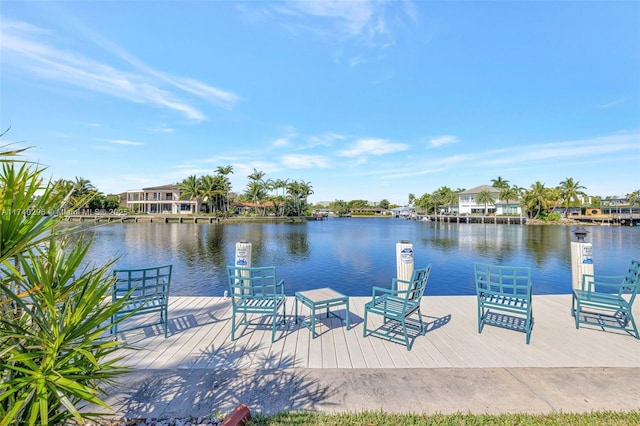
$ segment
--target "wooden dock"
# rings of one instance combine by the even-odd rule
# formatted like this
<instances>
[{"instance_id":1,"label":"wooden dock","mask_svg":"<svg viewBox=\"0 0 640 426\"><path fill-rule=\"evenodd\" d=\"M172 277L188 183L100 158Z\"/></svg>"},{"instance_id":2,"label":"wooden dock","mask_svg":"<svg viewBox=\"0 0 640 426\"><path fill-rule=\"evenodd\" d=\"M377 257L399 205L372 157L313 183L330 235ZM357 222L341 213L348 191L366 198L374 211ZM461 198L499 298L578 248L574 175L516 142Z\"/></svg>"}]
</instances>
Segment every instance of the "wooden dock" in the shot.
<instances>
[{"instance_id":1,"label":"wooden dock","mask_svg":"<svg viewBox=\"0 0 640 426\"><path fill-rule=\"evenodd\" d=\"M495 224L518 225L525 225L527 221L527 218L523 216L500 216L492 215L494 216L471 215L426 215L421 217L426 218L430 221L449 223L462 223Z\"/></svg>"},{"instance_id":2,"label":"wooden dock","mask_svg":"<svg viewBox=\"0 0 640 426\"><path fill-rule=\"evenodd\" d=\"M415 337L411 352L402 345L371 336L363 338L363 307L369 297L350 297L351 328L347 330L339 319L332 317L317 322L318 337L312 340L309 329L295 323L293 315L295 301L291 296L287 300L287 319L277 332L276 341L271 343L270 321L238 331L239 338L231 343L231 304L229 298L211 297L171 297L169 312L169 337L164 339L161 327L156 326L123 333L120 337L140 350L127 351L123 364L138 369L213 369L228 368L261 370L285 368L342 369L417 368L568 367L640 367L640 341L627 333L583 325L577 330L570 314L571 295L534 295L533 303L534 323L530 344L526 345L523 333L486 325L481 335L477 331L476 296L424 296L422 307L423 319L427 324L426 334ZM640 307L637 302L634 310L636 321L640 320ZM309 314L301 305L300 314ZM342 316L344 309L335 311Z\"/></svg>"},{"instance_id":3,"label":"wooden dock","mask_svg":"<svg viewBox=\"0 0 640 426\"><path fill-rule=\"evenodd\" d=\"M105 223L190 223L205 224L228 223L272 222L301 222L315 219L311 217L250 217L240 216L226 217L186 215L165 215L159 214L137 215L123 215L99 214L97 215L69 215L64 217L64 220L70 222Z\"/></svg>"}]
</instances>

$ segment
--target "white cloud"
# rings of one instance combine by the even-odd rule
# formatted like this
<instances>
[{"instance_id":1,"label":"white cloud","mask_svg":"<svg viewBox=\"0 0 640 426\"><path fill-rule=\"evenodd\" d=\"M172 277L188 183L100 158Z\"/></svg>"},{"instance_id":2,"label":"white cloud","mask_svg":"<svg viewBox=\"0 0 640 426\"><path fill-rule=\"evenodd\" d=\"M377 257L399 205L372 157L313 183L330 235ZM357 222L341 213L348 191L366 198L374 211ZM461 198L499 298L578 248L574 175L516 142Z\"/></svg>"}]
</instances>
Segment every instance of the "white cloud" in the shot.
<instances>
[{"instance_id":1,"label":"white cloud","mask_svg":"<svg viewBox=\"0 0 640 426\"><path fill-rule=\"evenodd\" d=\"M429 174L433 174L441 172L446 169L440 168L435 169L430 169L422 170L411 172L396 173L383 176L379 177L382 179L402 179L412 177L423 176Z\"/></svg>"},{"instance_id":2,"label":"white cloud","mask_svg":"<svg viewBox=\"0 0 640 426\"><path fill-rule=\"evenodd\" d=\"M228 108L238 101L239 97L234 93L213 87L189 78L175 77L150 68L111 42L92 32L90 39L103 48L125 60L134 67L133 71L119 69L86 56L51 45L52 37L40 40L48 31L25 23L2 20L0 37L2 41L0 48L3 53L3 64L25 71L39 78L109 95L138 103L144 103L177 111L192 120L201 121L206 119L205 114L180 96L186 93L200 97ZM173 91L176 88L180 89L182 93Z\"/></svg>"},{"instance_id":3,"label":"white cloud","mask_svg":"<svg viewBox=\"0 0 640 426\"><path fill-rule=\"evenodd\" d=\"M276 139L273 144L274 146L279 147L284 147L289 146L290 142L288 138L286 137L283 137Z\"/></svg>"},{"instance_id":4,"label":"white cloud","mask_svg":"<svg viewBox=\"0 0 640 426\"><path fill-rule=\"evenodd\" d=\"M391 24L397 25L406 20L416 23L416 9L411 6L403 5L399 6L394 2L363 0L295 1L279 2L263 15L275 19L281 18L279 23L293 33L308 32L317 36L321 39L331 40L333 45L336 40L341 44L336 51L334 60L338 63L343 62L342 58L346 58L345 62L352 67L375 60L381 59L376 53L370 59L365 52L373 50L379 52L395 44L394 32Z\"/></svg>"},{"instance_id":5,"label":"white cloud","mask_svg":"<svg viewBox=\"0 0 640 426\"><path fill-rule=\"evenodd\" d=\"M281 137L276 139L273 144L276 147L286 147L291 145L291 140L296 138L299 135L295 127L289 125L284 127L284 131L285 135Z\"/></svg>"},{"instance_id":6,"label":"white cloud","mask_svg":"<svg viewBox=\"0 0 640 426\"><path fill-rule=\"evenodd\" d=\"M292 168L330 168L330 163L328 159L322 156L312 155L305 155L293 154L291 155L287 155L283 157L282 162L286 166Z\"/></svg>"},{"instance_id":7,"label":"white cloud","mask_svg":"<svg viewBox=\"0 0 640 426\"><path fill-rule=\"evenodd\" d=\"M623 155L627 157L631 155L640 156L640 133L597 137L585 139L533 145L525 145L479 152L472 152L439 158L431 156L415 163L421 165L412 168L408 164L403 172L389 174L383 177L390 179L396 179L412 177L442 172L451 173L452 170L461 171L477 171L484 174L487 170L505 170L505 166L515 171L528 167L535 167L537 173L544 173L550 165L557 168L559 164L580 164L584 170L602 161L615 161L616 156Z\"/></svg>"},{"instance_id":8,"label":"white cloud","mask_svg":"<svg viewBox=\"0 0 640 426\"><path fill-rule=\"evenodd\" d=\"M150 128L149 130L153 132L166 133L174 133L174 129L169 127L161 127L157 128Z\"/></svg>"},{"instance_id":9,"label":"white cloud","mask_svg":"<svg viewBox=\"0 0 640 426\"><path fill-rule=\"evenodd\" d=\"M625 101L624 97L623 99L618 99L601 105L597 108L604 109L609 109L617 106L625 102Z\"/></svg>"},{"instance_id":10,"label":"white cloud","mask_svg":"<svg viewBox=\"0 0 640 426\"><path fill-rule=\"evenodd\" d=\"M487 166L536 162L552 160L556 162L562 160L573 160L583 157L597 158L610 154L616 154L629 151L637 154L640 146L640 134L625 134L591 138L580 140L534 145L528 145L512 148L487 151L478 155L474 161L478 161L480 165Z\"/></svg>"},{"instance_id":11,"label":"white cloud","mask_svg":"<svg viewBox=\"0 0 640 426\"><path fill-rule=\"evenodd\" d=\"M343 135L332 132L328 132L324 134L316 136L309 136L308 140L311 146L315 146L319 145L324 146L332 146L336 140L337 141L345 140L347 138Z\"/></svg>"},{"instance_id":12,"label":"white cloud","mask_svg":"<svg viewBox=\"0 0 640 426\"><path fill-rule=\"evenodd\" d=\"M382 155L402 151L409 149L407 144L389 142L383 139L362 139L357 141L352 148L339 151L337 155L348 157L355 157L367 154L374 155Z\"/></svg>"},{"instance_id":13,"label":"white cloud","mask_svg":"<svg viewBox=\"0 0 640 426\"><path fill-rule=\"evenodd\" d=\"M380 23L381 19L376 19L376 3L368 1L350 1L335 0L331 1L295 1L286 3L291 7L287 11L331 20L336 23L336 27L340 29L343 33L353 36L365 34L370 36L377 32L384 30L384 25ZM281 7L276 9L282 12L286 10Z\"/></svg>"},{"instance_id":14,"label":"white cloud","mask_svg":"<svg viewBox=\"0 0 640 426\"><path fill-rule=\"evenodd\" d=\"M114 144L125 145L135 146L144 145L144 143L143 142L133 141L118 139L112 139L107 141Z\"/></svg>"},{"instance_id":15,"label":"white cloud","mask_svg":"<svg viewBox=\"0 0 640 426\"><path fill-rule=\"evenodd\" d=\"M453 135L445 135L437 137L431 139L429 144L433 147L438 147L449 144L456 143L459 141L458 137Z\"/></svg>"}]
</instances>

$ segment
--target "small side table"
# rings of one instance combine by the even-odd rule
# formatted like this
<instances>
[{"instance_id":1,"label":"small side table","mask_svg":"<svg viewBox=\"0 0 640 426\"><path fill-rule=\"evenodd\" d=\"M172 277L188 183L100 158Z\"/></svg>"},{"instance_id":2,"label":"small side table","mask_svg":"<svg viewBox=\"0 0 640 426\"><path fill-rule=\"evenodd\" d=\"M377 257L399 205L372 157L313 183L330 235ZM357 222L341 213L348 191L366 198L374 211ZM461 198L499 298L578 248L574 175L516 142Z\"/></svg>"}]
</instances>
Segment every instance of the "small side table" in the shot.
<instances>
[{"instance_id":1,"label":"small side table","mask_svg":"<svg viewBox=\"0 0 640 426\"><path fill-rule=\"evenodd\" d=\"M342 294L330 288L317 289L298 292L295 293L296 302L295 307L295 323L298 323L298 302L306 306L311 310L311 315L309 320L303 320L302 324L311 330L313 339L317 336L315 331L316 315L318 310L326 309L327 319L330 314L342 320L342 318L333 312L330 312L330 308L341 306L345 306L346 310L344 322L348 330L349 328L349 297Z\"/></svg>"}]
</instances>

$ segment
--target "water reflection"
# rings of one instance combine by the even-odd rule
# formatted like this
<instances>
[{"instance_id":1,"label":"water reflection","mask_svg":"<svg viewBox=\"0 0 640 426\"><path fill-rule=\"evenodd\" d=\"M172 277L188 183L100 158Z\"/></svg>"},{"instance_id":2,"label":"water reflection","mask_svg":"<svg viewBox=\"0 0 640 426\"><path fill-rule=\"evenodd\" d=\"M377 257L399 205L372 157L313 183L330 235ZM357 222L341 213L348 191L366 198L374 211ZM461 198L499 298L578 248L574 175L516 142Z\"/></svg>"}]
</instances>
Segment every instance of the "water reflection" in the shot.
<instances>
[{"instance_id":1,"label":"water reflection","mask_svg":"<svg viewBox=\"0 0 640 426\"><path fill-rule=\"evenodd\" d=\"M235 243L245 240L252 243L252 265L276 265L280 276L285 279L287 293L329 285L351 296L369 296L373 285L388 287L396 272L395 246L401 239L413 242L416 267L432 264L432 271L426 295L474 294L472 265L475 261L529 266L533 268L534 294L569 293L571 288L570 249L573 228L561 226L534 226L419 222L396 219L352 218L332 220L304 223L190 224L146 224L140 223L82 224L81 228L96 239L88 257L93 261L101 262L119 255L118 267L137 267L170 263L174 265L173 295L220 296L227 287L225 266L234 263ZM640 227L591 227L588 239L593 243L595 270L599 274L618 275L624 272L631 259L640 257Z\"/></svg>"}]
</instances>

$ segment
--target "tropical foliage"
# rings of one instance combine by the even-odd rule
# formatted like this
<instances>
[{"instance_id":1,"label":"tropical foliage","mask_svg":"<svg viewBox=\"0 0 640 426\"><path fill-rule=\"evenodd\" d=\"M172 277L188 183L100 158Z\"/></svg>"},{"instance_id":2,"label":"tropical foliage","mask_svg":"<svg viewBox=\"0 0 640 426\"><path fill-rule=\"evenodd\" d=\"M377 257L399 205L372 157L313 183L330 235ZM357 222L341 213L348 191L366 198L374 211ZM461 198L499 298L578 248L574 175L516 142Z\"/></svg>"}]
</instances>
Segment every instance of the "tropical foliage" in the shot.
<instances>
[{"instance_id":1,"label":"tropical foliage","mask_svg":"<svg viewBox=\"0 0 640 426\"><path fill-rule=\"evenodd\" d=\"M178 183L178 187L181 192L182 198L195 202L195 207L193 213L200 212L203 202L206 207L206 211L217 215L219 213L225 214L229 211L231 184L228 175L233 173L233 167L229 165L217 167L215 175L206 175L198 177L194 175L189 176L182 181Z\"/></svg>"},{"instance_id":2,"label":"tropical foliage","mask_svg":"<svg viewBox=\"0 0 640 426\"><path fill-rule=\"evenodd\" d=\"M60 179L53 184L56 191L68 197L68 204L75 206L75 212L79 213L90 214L97 212L101 210L112 211L116 210L120 208L120 198L117 196L107 196L101 192L92 184L90 180L80 177L75 177L75 180L70 180Z\"/></svg>"},{"instance_id":3,"label":"tropical foliage","mask_svg":"<svg viewBox=\"0 0 640 426\"><path fill-rule=\"evenodd\" d=\"M76 208L87 201L82 198L72 205L72 193L61 191L59 185L42 180L43 170L15 157L18 151L0 147L0 162L2 166L0 179L0 425L37 425L64 424L71 420L81 424L97 415L81 410L89 404L107 407L101 399L105 385L127 369L118 366L119 358L113 354L118 348L108 332L110 317L121 306L104 303L112 284L111 264L90 267L85 265L85 257L91 241L71 243L68 232L58 229L59 213Z\"/></svg>"}]
</instances>

